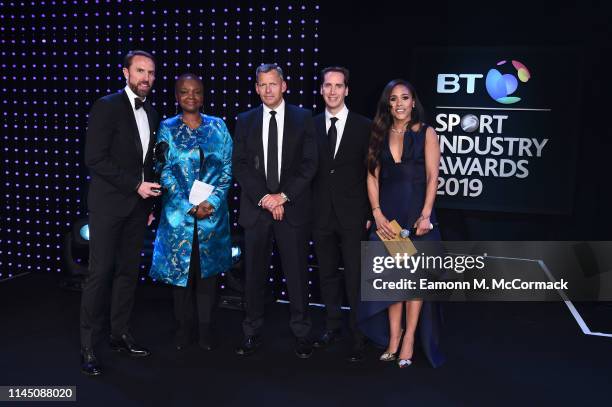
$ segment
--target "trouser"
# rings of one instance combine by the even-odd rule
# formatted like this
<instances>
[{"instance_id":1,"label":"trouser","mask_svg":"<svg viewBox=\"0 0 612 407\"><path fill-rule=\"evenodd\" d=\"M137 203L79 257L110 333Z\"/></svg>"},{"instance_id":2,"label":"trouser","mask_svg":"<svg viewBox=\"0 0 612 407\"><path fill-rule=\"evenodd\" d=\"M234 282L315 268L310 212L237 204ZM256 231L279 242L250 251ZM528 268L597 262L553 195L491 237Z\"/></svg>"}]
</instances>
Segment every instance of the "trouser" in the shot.
<instances>
[{"instance_id":1,"label":"trouser","mask_svg":"<svg viewBox=\"0 0 612 407\"><path fill-rule=\"evenodd\" d=\"M141 257L140 253L143 245L147 214L137 206L131 214L125 217L120 217L97 213L89 213L89 229L90 233L89 248L89 272L84 281L81 300L80 329L81 347L92 348L97 340L105 318L102 311L106 302L109 286L111 286L110 317L111 335L118 336L129 333L129 322L134 303L135 289L137 285Z\"/></svg>"},{"instance_id":2,"label":"trouser","mask_svg":"<svg viewBox=\"0 0 612 407\"><path fill-rule=\"evenodd\" d=\"M200 257L200 249L197 234L197 219L194 225L194 233L190 260L188 281L186 287L173 286L174 311L176 320L178 325L177 336L177 341L189 341L196 317L198 324L200 336L207 334L210 327L216 296L217 276L202 278L201 274Z\"/></svg>"},{"instance_id":3,"label":"trouser","mask_svg":"<svg viewBox=\"0 0 612 407\"><path fill-rule=\"evenodd\" d=\"M357 325L357 310L360 299L360 263L361 241L366 238L365 219L361 227L349 228L343 228L338 221L334 211L332 211L329 221L325 223L325 227L315 229L313 233L316 253L319 267L320 289L322 300L326 307L326 330L341 330L343 323L343 317L341 309L344 291L350 307L349 318L349 324L354 342L358 347L362 344L364 337ZM342 258L344 268L343 273L339 268L340 258Z\"/></svg>"},{"instance_id":4,"label":"trouser","mask_svg":"<svg viewBox=\"0 0 612 407\"><path fill-rule=\"evenodd\" d=\"M292 226L286 220L276 221L266 214L262 214L254 226L245 229L245 302L246 316L243 322L243 331L246 336L252 336L258 334L263 325L265 292L268 276L272 246L272 237L275 239L281 259L281 265L286 281L290 303L290 327L294 335L298 338L303 338L308 336L311 326L311 321L308 315L308 285L307 264L309 225Z\"/></svg>"}]
</instances>

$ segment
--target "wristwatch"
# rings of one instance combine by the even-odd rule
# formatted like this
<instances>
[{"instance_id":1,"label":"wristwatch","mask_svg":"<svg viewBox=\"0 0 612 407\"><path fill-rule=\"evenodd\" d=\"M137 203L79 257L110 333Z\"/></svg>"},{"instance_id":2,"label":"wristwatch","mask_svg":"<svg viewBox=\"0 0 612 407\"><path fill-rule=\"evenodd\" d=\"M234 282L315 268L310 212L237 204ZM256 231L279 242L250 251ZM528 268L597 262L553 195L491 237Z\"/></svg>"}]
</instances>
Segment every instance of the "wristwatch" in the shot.
<instances>
[{"instance_id":1,"label":"wristwatch","mask_svg":"<svg viewBox=\"0 0 612 407\"><path fill-rule=\"evenodd\" d=\"M287 203L289 200L289 199L285 193L283 192L281 192L280 195Z\"/></svg>"}]
</instances>

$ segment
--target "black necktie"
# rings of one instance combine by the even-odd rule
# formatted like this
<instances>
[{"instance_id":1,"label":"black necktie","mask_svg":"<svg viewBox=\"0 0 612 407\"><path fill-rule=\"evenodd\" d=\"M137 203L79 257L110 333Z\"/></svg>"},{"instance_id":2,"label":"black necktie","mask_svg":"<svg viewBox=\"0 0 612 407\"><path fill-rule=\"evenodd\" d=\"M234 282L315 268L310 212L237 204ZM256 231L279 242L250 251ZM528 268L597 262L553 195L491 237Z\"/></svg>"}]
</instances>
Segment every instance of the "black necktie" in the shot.
<instances>
[{"instance_id":1,"label":"black necktie","mask_svg":"<svg viewBox=\"0 0 612 407\"><path fill-rule=\"evenodd\" d=\"M277 123L275 116L277 112L273 111L270 111L270 116L268 134L267 157L267 166L266 183L270 192L275 193L277 192L279 186L278 167L278 132Z\"/></svg>"},{"instance_id":2,"label":"black necktie","mask_svg":"<svg viewBox=\"0 0 612 407\"><path fill-rule=\"evenodd\" d=\"M140 98L136 97L138 98L135 98L135 110L137 110L143 107L144 103L144 101Z\"/></svg>"},{"instance_id":3,"label":"black necktie","mask_svg":"<svg viewBox=\"0 0 612 407\"><path fill-rule=\"evenodd\" d=\"M333 118L330 118L331 123L330 127L328 131L328 138L330 146L331 155L332 159L334 158L337 139L337 129L335 125L335 124L339 119L335 117L331 117Z\"/></svg>"}]
</instances>

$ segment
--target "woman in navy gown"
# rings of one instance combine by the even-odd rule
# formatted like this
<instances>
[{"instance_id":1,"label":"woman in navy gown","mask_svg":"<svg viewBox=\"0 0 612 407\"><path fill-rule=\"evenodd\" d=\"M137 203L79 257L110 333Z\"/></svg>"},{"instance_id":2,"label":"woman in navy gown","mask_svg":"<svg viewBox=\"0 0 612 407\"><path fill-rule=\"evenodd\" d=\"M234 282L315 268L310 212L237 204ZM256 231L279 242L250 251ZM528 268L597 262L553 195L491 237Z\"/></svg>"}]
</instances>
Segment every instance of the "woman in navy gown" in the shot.
<instances>
[{"instance_id":1,"label":"woman in navy gown","mask_svg":"<svg viewBox=\"0 0 612 407\"><path fill-rule=\"evenodd\" d=\"M388 83L381 94L373 124L368 159L368 193L375 223L370 235L370 240L380 240L376 232L387 238L391 238L395 235L388 222L395 219L404 228L416 227L416 236L412 238L415 242L423 240L440 240L438 228L430 229L431 225L436 223L433 207L436 195L440 153L438 139L434 129L422 122L424 114L422 106L412 85L405 80L397 79ZM418 326L422 347L431 364L436 367L442 364L444 359L439 350L439 309L436 303L418 300L399 302L362 302L359 314L359 324L364 334L374 342L387 348L379 359L383 361L397 361L399 367L410 366L413 354L416 330ZM401 323L405 309L405 324Z\"/></svg>"}]
</instances>

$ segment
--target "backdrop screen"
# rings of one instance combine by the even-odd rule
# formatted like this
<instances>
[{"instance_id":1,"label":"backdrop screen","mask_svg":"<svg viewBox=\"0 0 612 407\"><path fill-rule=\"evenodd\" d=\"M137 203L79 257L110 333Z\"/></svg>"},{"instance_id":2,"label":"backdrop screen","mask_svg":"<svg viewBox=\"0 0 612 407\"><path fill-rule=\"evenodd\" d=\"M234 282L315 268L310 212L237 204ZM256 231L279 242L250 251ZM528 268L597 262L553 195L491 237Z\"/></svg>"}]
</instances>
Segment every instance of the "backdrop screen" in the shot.
<instances>
[{"instance_id":1,"label":"backdrop screen","mask_svg":"<svg viewBox=\"0 0 612 407\"><path fill-rule=\"evenodd\" d=\"M413 60L413 80L426 108L428 121L438 133L442 155L439 172L437 206L445 208L472 209L494 211L547 213L567 213L571 211L574 188L574 177L579 128L576 113L580 85L576 55L571 50L559 48L430 48L418 49Z\"/></svg>"},{"instance_id":2,"label":"backdrop screen","mask_svg":"<svg viewBox=\"0 0 612 407\"><path fill-rule=\"evenodd\" d=\"M320 100L317 90L318 80L319 6L310 2L272 2L256 5L229 5L222 1L188 6L162 1L56 0L50 1L0 1L0 88L2 153L0 247L0 280L27 272L62 272L65 268L62 261L62 247L65 233L69 233L74 222L87 216L86 195L88 172L83 163L83 151L88 113L96 99L123 88L126 84L121 71L122 58L129 49L143 49L153 53L157 59L156 76L152 97L153 104L164 119L177 113L174 95L174 83L177 76L188 71L202 76L205 89L204 113L224 118L231 132L237 114L261 103L254 86L256 66L265 62L275 62L284 68L288 85L286 101L312 110ZM278 256L273 255L269 281L280 298L287 298L284 282L278 271ZM239 188L235 183L229 194L232 234L241 234L237 224ZM146 280L154 230L150 230L141 265L141 279Z\"/></svg>"}]
</instances>

